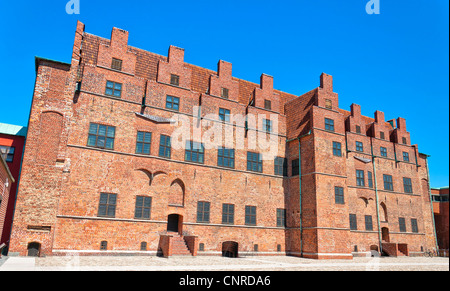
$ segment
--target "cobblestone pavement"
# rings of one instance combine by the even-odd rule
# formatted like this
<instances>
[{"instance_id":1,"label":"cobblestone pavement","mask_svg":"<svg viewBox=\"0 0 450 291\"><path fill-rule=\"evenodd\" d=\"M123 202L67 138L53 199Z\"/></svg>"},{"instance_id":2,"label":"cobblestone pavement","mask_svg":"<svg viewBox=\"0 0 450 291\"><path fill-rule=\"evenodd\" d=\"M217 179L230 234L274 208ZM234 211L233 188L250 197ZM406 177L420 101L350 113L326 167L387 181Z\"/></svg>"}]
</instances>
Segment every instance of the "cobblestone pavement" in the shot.
<instances>
[{"instance_id":1,"label":"cobblestone pavement","mask_svg":"<svg viewBox=\"0 0 450 291\"><path fill-rule=\"evenodd\" d=\"M0 271L19 271L23 270L48 271L92 271L205 271L316 271L320 270L333 271L351 271L355 270L380 271L428 271L432 270L441 271L449 271L449 258L402 257L398 258L383 257L379 258L355 258L351 260L314 260L292 257L277 256L232 258L216 257L175 257L168 259L152 256L96 256L66 256L62 257L30 258L24 257L15 257L3 258L4 263L0 267Z\"/></svg>"}]
</instances>

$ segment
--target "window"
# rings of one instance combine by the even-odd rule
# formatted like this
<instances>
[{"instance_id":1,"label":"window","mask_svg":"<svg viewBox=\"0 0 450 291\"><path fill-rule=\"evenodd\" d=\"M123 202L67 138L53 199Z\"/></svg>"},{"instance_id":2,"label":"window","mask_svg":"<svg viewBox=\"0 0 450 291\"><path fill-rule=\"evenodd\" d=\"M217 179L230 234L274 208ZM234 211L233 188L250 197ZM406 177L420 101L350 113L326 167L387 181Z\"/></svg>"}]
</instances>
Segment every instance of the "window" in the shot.
<instances>
[{"instance_id":1,"label":"window","mask_svg":"<svg viewBox=\"0 0 450 291\"><path fill-rule=\"evenodd\" d=\"M197 211L197 222L202 223L209 223L210 219L210 202L198 202Z\"/></svg>"},{"instance_id":2,"label":"window","mask_svg":"<svg viewBox=\"0 0 450 291\"><path fill-rule=\"evenodd\" d=\"M230 110L221 108L219 108L219 119L224 122L230 122Z\"/></svg>"},{"instance_id":3,"label":"window","mask_svg":"<svg viewBox=\"0 0 450 291\"><path fill-rule=\"evenodd\" d=\"M114 58L112 59L112 63L111 67L112 69L121 71L122 69L122 60Z\"/></svg>"},{"instance_id":4,"label":"window","mask_svg":"<svg viewBox=\"0 0 450 291\"><path fill-rule=\"evenodd\" d=\"M274 161L274 174L280 176L287 176L287 159L285 158L280 157L276 157Z\"/></svg>"},{"instance_id":5,"label":"window","mask_svg":"<svg viewBox=\"0 0 450 291\"><path fill-rule=\"evenodd\" d=\"M272 132L272 121L267 119L263 119L263 130L267 132Z\"/></svg>"},{"instance_id":6,"label":"window","mask_svg":"<svg viewBox=\"0 0 450 291\"><path fill-rule=\"evenodd\" d=\"M203 164L204 162L204 145L201 143L190 141L186 141L185 157L185 161L189 161Z\"/></svg>"},{"instance_id":7,"label":"window","mask_svg":"<svg viewBox=\"0 0 450 291\"><path fill-rule=\"evenodd\" d=\"M169 136L162 135L161 134L160 139L159 156L161 157L170 158L171 156L171 137Z\"/></svg>"},{"instance_id":8,"label":"window","mask_svg":"<svg viewBox=\"0 0 450 291\"><path fill-rule=\"evenodd\" d=\"M383 147L380 147L380 153L382 157L387 157L387 148Z\"/></svg>"},{"instance_id":9,"label":"window","mask_svg":"<svg viewBox=\"0 0 450 291\"><path fill-rule=\"evenodd\" d=\"M136 196L135 213L135 218L140 219L150 219L151 209L152 199L151 197L143 196Z\"/></svg>"},{"instance_id":10,"label":"window","mask_svg":"<svg viewBox=\"0 0 450 291\"><path fill-rule=\"evenodd\" d=\"M366 215L365 218L365 227L367 231L372 231L373 229L372 216L368 215Z\"/></svg>"},{"instance_id":11,"label":"window","mask_svg":"<svg viewBox=\"0 0 450 291\"><path fill-rule=\"evenodd\" d=\"M405 218L401 217L399 217L399 231L402 232L406 232L406 225Z\"/></svg>"},{"instance_id":12,"label":"window","mask_svg":"<svg viewBox=\"0 0 450 291\"><path fill-rule=\"evenodd\" d=\"M267 100L267 98L264 103L264 108L268 110L271 110L271 100Z\"/></svg>"},{"instance_id":13,"label":"window","mask_svg":"<svg viewBox=\"0 0 450 291\"><path fill-rule=\"evenodd\" d=\"M333 155L336 156L340 157L342 156L341 147L341 143L337 142L333 142Z\"/></svg>"},{"instance_id":14,"label":"window","mask_svg":"<svg viewBox=\"0 0 450 291\"><path fill-rule=\"evenodd\" d=\"M335 203L338 204L345 204L344 199L344 189L341 187L335 187Z\"/></svg>"},{"instance_id":15,"label":"window","mask_svg":"<svg viewBox=\"0 0 450 291\"><path fill-rule=\"evenodd\" d=\"M412 231L413 233L417 233L419 232L418 230L418 226L417 219L413 219L412 217L411 221L411 225Z\"/></svg>"},{"instance_id":16,"label":"window","mask_svg":"<svg viewBox=\"0 0 450 291\"><path fill-rule=\"evenodd\" d=\"M406 137L402 137L402 142L403 144L407 144L407 138Z\"/></svg>"},{"instance_id":17,"label":"window","mask_svg":"<svg viewBox=\"0 0 450 291\"><path fill-rule=\"evenodd\" d=\"M325 99L325 108L330 109L332 109L332 101L329 99Z\"/></svg>"},{"instance_id":18,"label":"window","mask_svg":"<svg viewBox=\"0 0 450 291\"><path fill-rule=\"evenodd\" d=\"M369 188L373 188L373 179L372 172L368 171L368 186Z\"/></svg>"},{"instance_id":19,"label":"window","mask_svg":"<svg viewBox=\"0 0 450 291\"><path fill-rule=\"evenodd\" d=\"M409 153L407 152L403 152L403 161L407 162L411 161L409 159Z\"/></svg>"},{"instance_id":20,"label":"window","mask_svg":"<svg viewBox=\"0 0 450 291\"><path fill-rule=\"evenodd\" d=\"M292 163L292 176L295 176L299 175L300 170L299 159L294 159L296 160L292 160L291 165Z\"/></svg>"},{"instance_id":21,"label":"window","mask_svg":"<svg viewBox=\"0 0 450 291\"><path fill-rule=\"evenodd\" d=\"M147 242L141 242L140 247L140 251L147 251Z\"/></svg>"},{"instance_id":22,"label":"window","mask_svg":"<svg viewBox=\"0 0 450 291\"><path fill-rule=\"evenodd\" d=\"M362 142L356 141L356 151L361 152L363 152L364 151L363 144Z\"/></svg>"},{"instance_id":23,"label":"window","mask_svg":"<svg viewBox=\"0 0 450 291\"><path fill-rule=\"evenodd\" d=\"M89 146L107 149L114 149L115 127L98 124L94 123L90 123L90 125L87 145Z\"/></svg>"},{"instance_id":24,"label":"window","mask_svg":"<svg viewBox=\"0 0 450 291\"><path fill-rule=\"evenodd\" d=\"M229 97L229 89L225 88L221 88L221 97L224 98L228 99Z\"/></svg>"},{"instance_id":25,"label":"window","mask_svg":"<svg viewBox=\"0 0 450 291\"><path fill-rule=\"evenodd\" d=\"M166 108L174 110L179 111L179 103L180 99L177 97L172 96L168 95L166 97Z\"/></svg>"},{"instance_id":26,"label":"window","mask_svg":"<svg viewBox=\"0 0 450 291\"><path fill-rule=\"evenodd\" d=\"M233 149L231 149L219 147L218 150L218 166L220 166L230 168L234 168L235 166L235 150Z\"/></svg>"},{"instance_id":27,"label":"window","mask_svg":"<svg viewBox=\"0 0 450 291\"><path fill-rule=\"evenodd\" d=\"M251 152L247 152L247 170L249 171L258 172L262 172L262 162L261 155L258 153Z\"/></svg>"},{"instance_id":28,"label":"window","mask_svg":"<svg viewBox=\"0 0 450 291\"><path fill-rule=\"evenodd\" d=\"M111 81L107 81L106 86L105 95L106 95L117 97L121 97L122 88L122 84Z\"/></svg>"},{"instance_id":29,"label":"window","mask_svg":"<svg viewBox=\"0 0 450 291\"><path fill-rule=\"evenodd\" d=\"M222 224L234 224L234 205L232 204L223 204L222 217Z\"/></svg>"},{"instance_id":30,"label":"window","mask_svg":"<svg viewBox=\"0 0 450 291\"><path fill-rule=\"evenodd\" d=\"M151 142L152 133L148 132L142 132L138 131L137 135L136 148L136 153L139 154L150 154Z\"/></svg>"},{"instance_id":31,"label":"window","mask_svg":"<svg viewBox=\"0 0 450 291\"><path fill-rule=\"evenodd\" d=\"M101 241L100 248L100 250L107 250L107 241Z\"/></svg>"},{"instance_id":32,"label":"window","mask_svg":"<svg viewBox=\"0 0 450 291\"><path fill-rule=\"evenodd\" d=\"M385 137L385 133L381 131L380 132L380 139L383 139L384 141Z\"/></svg>"},{"instance_id":33,"label":"window","mask_svg":"<svg viewBox=\"0 0 450 291\"><path fill-rule=\"evenodd\" d=\"M356 170L356 185L358 186L360 186L364 187L365 186L365 182L364 171L362 170Z\"/></svg>"},{"instance_id":34,"label":"window","mask_svg":"<svg viewBox=\"0 0 450 291\"><path fill-rule=\"evenodd\" d=\"M116 203L117 195L115 194L101 193L100 198L99 204L98 215L100 217L115 217Z\"/></svg>"},{"instance_id":35,"label":"window","mask_svg":"<svg viewBox=\"0 0 450 291\"><path fill-rule=\"evenodd\" d=\"M170 84L172 85L179 86L179 78L181 77L177 76L179 75L171 74Z\"/></svg>"},{"instance_id":36,"label":"window","mask_svg":"<svg viewBox=\"0 0 450 291\"><path fill-rule=\"evenodd\" d=\"M383 175L384 189L385 190L393 191L393 183L392 176L390 175Z\"/></svg>"},{"instance_id":37,"label":"window","mask_svg":"<svg viewBox=\"0 0 450 291\"><path fill-rule=\"evenodd\" d=\"M325 130L333 131L335 130L334 127L334 120L326 118L325 119Z\"/></svg>"},{"instance_id":38,"label":"window","mask_svg":"<svg viewBox=\"0 0 450 291\"><path fill-rule=\"evenodd\" d=\"M356 133L360 134L361 132L361 127L357 125L356 128Z\"/></svg>"},{"instance_id":39,"label":"window","mask_svg":"<svg viewBox=\"0 0 450 291\"><path fill-rule=\"evenodd\" d=\"M254 206L246 206L245 209L245 225L256 225L256 207Z\"/></svg>"},{"instance_id":40,"label":"window","mask_svg":"<svg viewBox=\"0 0 450 291\"><path fill-rule=\"evenodd\" d=\"M2 155L6 162L10 163L13 162L14 159L15 147L0 146L0 154Z\"/></svg>"},{"instance_id":41,"label":"window","mask_svg":"<svg viewBox=\"0 0 450 291\"><path fill-rule=\"evenodd\" d=\"M276 211L277 217L277 227L285 227L286 225L286 210L284 209L277 209L277 213Z\"/></svg>"},{"instance_id":42,"label":"window","mask_svg":"<svg viewBox=\"0 0 450 291\"><path fill-rule=\"evenodd\" d=\"M357 219L356 214L351 214L349 215L350 229L353 230L357 230Z\"/></svg>"},{"instance_id":43,"label":"window","mask_svg":"<svg viewBox=\"0 0 450 291\"><path fill-rule=\"evenodd\" d=\"M405 178L404 176L403 180L404 190L405 193L413 193L412 189L412 185L411 178Z\"/></svg>"}]
</instances>

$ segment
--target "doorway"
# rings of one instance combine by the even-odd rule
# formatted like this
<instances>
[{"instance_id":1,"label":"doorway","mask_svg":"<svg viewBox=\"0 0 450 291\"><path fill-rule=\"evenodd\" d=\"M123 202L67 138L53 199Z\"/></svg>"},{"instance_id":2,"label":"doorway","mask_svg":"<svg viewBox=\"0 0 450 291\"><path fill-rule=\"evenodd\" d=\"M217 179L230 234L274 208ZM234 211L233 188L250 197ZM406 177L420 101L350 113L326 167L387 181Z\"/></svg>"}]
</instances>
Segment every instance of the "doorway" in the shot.
<instances>
[{"instance_id":1,"label":"doorway","mask_svg":"<svg viewBox=\"0 0 450 291\"><path fill-rule=\"evenodd\" d=\"M31 242L33 243L29 243L27 248L28 252L27 256L32 257L38 257L40 256L40 252L41 244L36 242Z\"/></svg>"},{"instance_id":2,"label":"doorway","mask_svg":"<svg viewBox=\"0 0 450 291\"><path fill-rule=\"evenodd\" d=\"M181 233L181 228L182 218L180 215L176 214L171 214L168 216L167 231L170 232L176 232Z\"/></svg>"},{"instance_id":3,"label":"doorway","mask_svg":"<svg viewBox=\"0 0 450 291\"><path fill-rule=\"evenodd\" d=\"M222 242L222 255L223 257L236 258L238 257L238 243L233 241Z\"/></svg>"}]
</instances>

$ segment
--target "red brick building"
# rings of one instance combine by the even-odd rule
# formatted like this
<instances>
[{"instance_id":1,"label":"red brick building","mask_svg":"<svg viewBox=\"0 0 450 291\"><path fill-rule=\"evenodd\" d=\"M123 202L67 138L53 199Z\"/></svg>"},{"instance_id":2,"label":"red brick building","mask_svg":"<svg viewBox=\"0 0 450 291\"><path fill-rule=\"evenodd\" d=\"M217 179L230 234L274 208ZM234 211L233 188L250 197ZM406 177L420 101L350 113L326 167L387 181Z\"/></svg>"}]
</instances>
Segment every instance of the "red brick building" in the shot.
<instances>
[{"instance_id":1,"label":"red brick building","mask_svg":"<svg viewBox=\"0 0 450 291\"><path fill-rule=\"evenodd\" d=\"M13 183L15 183L15 180L12 175L5 160L1 154L0 156L0 233L4 233L5 220L7 212L7 208L10 197L10 191ZM2 255L3 251L7 245L6 246L6 242L0 242L0 258Z\"/></svg>"},{"instance_id":2,"label":"red brick building","mask_svg":"<svg viewBox=\"0 0 450 291\"><path fill-rule=\"evenodd\" d=\"M333 77L326 74L320 75L320 86L299 97L273 88L274 77L262 73L260 85L232 77L232 63L219 60L217 71L201 68L184 62L184 49L171 46L167 57L139 49L128 45L128 32L113 27L110 40L87 33L82 23L77 24L71 64L36 58L37 76L10 250L21 255L100 254L179 254L236 256L249 254L302 256L310 258L350 258L381 249L391 255L416 254L435 245L426 159L411 142L404 118L385 122L383 112L377 111L374 118L362 116L360 106L353 104L350 112L339 108L338 94L333 91ZM220 140L221 147L209 147L206 141ZM178 131L180 125L188 123L190 131ZM215 128L212 135L204 133Z\"/></svg>"},{"instance_id":3,"label":"red brick building","mask_svg":"<svg viewBox=\"0 0 450 291\"><path fill-rule=\"evenodd\" d=\"M439 249L449 250L449 187L435 188L431 188L432 197L436 231Z\"/></svg>"},{"instance_id":4,"label":"red brick building","mask_svg":"<svg viewBox=\"0 0 450 291\"><path fill-rule=\"evenodd\" d=\"M10 192L6 192L3 197L0 213L0 244L9 245L10 236L13 218L14 208L17 191L17 183L19 179L23 150L26 136L27 128L25 127L1 123L0 124L0 153L5 161L14 180L15 181L10 183Z\"/></svg>"}]
</instances>

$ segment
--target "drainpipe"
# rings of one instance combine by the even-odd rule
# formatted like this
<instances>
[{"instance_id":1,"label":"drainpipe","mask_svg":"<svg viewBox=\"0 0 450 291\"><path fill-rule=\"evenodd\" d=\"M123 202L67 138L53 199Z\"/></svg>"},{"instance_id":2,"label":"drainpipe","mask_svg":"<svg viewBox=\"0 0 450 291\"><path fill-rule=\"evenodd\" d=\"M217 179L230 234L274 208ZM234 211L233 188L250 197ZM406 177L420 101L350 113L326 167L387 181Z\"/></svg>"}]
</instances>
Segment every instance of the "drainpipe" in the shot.
<instances>
[{"instance_id":1,"label":"drainpipe","mask_svg":"<svg viewBox=\"0 0 450 291\"><path fill-rule=\"evenodd\" d=\"M310 129L308 133L293 139L285 141L288 143L295 140L298 140L299 145L298 149L299 157L299 208L299 219L300 239L300 253L303 258L303 248L302 227L302 189L301 184L302 180L301 161L301 146L300 139L303 137L311 135L312 131Z\"/></svg>"},{"instance_id":2,"label":"drainpipe","mask_svg":"<svg viewBox=\"0 0 450 291\"><path fill-rule=\"evenodd\" d=\"M380 254L382 254L382 239L380 222L379 211L379 200L378 195L377 178L376 171L375 160L376 156L373 153L373 148L372 137L370 138L371 144L371 152L373 168L373 178L375 190L376 202L377 221L378 229L379 244Z\"/></svg>"},{"instance_id":3,"label":"drainpipe","mask_svg":"<svg viewBox=\"0 0 450 291\"><path fill-rule=\"evenodd\" d=\"M428 158L432 156L429 155L424 155L427 157L426 160L427 175L428 185L428 192L430 201L431 209L431 214L433 225L433 229L435 241L435 246L437 253L439 250L439 248L437 238L435 221L434 214L433 204L431 192L431 186L430 179L428 162Z\"/></svg>"}]
</instances>

